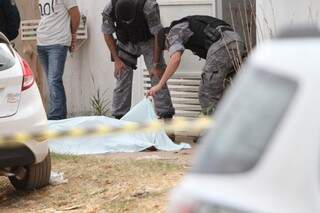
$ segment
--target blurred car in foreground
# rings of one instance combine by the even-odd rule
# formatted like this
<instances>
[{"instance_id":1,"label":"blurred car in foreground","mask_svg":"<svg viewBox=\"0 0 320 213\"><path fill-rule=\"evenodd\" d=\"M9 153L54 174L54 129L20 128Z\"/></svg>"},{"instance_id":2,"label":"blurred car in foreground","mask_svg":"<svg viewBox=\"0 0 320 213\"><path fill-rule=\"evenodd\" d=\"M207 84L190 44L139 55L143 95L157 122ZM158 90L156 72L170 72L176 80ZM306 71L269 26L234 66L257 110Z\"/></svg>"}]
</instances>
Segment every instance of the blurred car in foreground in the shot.
<instances>
[{"instance_id":1,"label":"blurred car in foreground","mask_svg":"<svg viewBox=\"0 0 320 213\"><path fill-rule=\"evenodd\" d=\"M203 138L193 167L180 184L172 193L168 213L231 213L264 212L298 213L305 212L320 212L320 96L318 92L320 85L320 30L312 30L299 33L294 32L286 33L273 40L260 44L250 57L242 69L234 84L221 103L215 115L215 124Z\"/></svg>"},{"instance_id":2,"label":"blurred car in foreground","mask_svg":"<svg viewBox=\"0 0 320 213\"><path fill-rule=\"evenodd\" d=\"M47 119L40 95L37 86L34 82L32 72L27 62L23 59L14 51L9 42L4 35L0 33L0 135L4 135L22 131L27 132L41 131L47 129ZM15 189L33 189L42 187L48 184L51 171L51 164L47 141L30 141L24 144L11 141L0 144L0 176L8 176Z\"/></svg>"}]
</instances>

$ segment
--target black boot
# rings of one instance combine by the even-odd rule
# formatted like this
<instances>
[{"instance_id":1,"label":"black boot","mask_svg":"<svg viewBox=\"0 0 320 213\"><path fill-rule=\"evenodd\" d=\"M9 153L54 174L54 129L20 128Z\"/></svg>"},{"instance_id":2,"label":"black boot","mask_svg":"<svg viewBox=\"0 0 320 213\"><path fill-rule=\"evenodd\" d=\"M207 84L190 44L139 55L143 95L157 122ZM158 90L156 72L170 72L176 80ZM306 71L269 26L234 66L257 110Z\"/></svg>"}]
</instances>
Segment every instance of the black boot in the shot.
<instances>
[{"instance_id":1,"label":"black boot","mask_svg":"<svg viewBox=\"0 0 320 213\"><path fill-rule=\"evenodd\" d=\"M173 115L163 115L159 116L159 119L162 119L166 122L171 122L173 118ZM167 133L169 132L166 133L170 139L174 142L175 142L175 134L173 133Z\"/></svg>"},{"instance_id":2,"label":"black boot","mask_svg":"<svg viewBox=\"0 0 320 213\"><path fill-rule=\"evenodd\" d=\"M113 116L116 117L114 118L119 120L125 115L117 115Z\"/></svg>"}]
</instances>

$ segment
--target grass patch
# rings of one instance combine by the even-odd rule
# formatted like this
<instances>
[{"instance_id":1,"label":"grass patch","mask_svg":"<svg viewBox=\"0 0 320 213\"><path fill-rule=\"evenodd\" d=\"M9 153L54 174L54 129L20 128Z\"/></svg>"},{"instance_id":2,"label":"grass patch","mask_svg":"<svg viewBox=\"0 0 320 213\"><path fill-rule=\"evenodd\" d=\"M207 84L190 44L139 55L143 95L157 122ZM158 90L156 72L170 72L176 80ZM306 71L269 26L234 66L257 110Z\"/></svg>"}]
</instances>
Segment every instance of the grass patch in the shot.
<instances>
[{"instance_id":1,"label":"grass patch","mask_svg":"<svg viewBox=\"0 0 320 213\"><path fill-rule=\"evenodd\" d=\"M52 171L63 172L66 180L68 178L68 183L56 186L50 186L43 189L27 193L17 193L10 185L6 179L0 179L0 198L0 206L5 207L0 210L5 209L12 212L50 212L59 211L73 207L76 208L73 212L157 212L164 212L167 202L167 195L182 177L185 172L185 163L175 163L176 155L173 155L172 160L168 159L146 160L129 157L114 157L113 155L91 156L84 156L62 155L52 154Z\"/></svg>"},{"instance_id":2,"label":"grass patch","mask_svg":"<svg viewBox=\"0 0 320 213\"><path fill-rule=\"evenodd\" d=\"M80 156L72 155L64 155L53 153L51 153L51 159L54 161L77 161L81 159L81 157Z\"/></svg>"}]
</instances>

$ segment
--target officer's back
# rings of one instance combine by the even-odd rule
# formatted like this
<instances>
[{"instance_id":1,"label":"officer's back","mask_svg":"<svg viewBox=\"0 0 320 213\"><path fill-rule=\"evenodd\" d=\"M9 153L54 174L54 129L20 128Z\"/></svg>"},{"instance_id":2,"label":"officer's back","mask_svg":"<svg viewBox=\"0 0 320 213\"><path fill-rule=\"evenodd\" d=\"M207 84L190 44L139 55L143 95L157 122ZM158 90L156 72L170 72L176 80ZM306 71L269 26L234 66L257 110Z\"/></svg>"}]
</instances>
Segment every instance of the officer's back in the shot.
<instances>
[{"instance_id":1,"label":"officer's back","mask_svg":"<svg viewBox=\"0 0 320 213\"><path fill-rule=\"evenodd\" d=\"M20 17L19 12L16 6L15 0L0 0L0 31L5 34L8 39L11 40L15 39L18 36L20 23Z\"/></svg>"}]
</instances>

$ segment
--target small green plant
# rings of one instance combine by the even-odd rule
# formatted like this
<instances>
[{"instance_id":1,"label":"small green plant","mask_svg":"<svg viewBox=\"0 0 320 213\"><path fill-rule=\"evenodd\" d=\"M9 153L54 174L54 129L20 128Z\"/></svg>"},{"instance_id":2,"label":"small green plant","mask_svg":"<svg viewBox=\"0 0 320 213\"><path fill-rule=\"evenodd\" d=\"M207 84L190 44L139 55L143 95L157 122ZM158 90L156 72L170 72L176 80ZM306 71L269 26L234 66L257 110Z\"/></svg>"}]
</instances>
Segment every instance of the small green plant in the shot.
<instances>
[{"instance_id":1,"label":"small green plant","mask_svg":"<svg viewBox=\"0 0 320 213\"><path fill-rule=\"evenodd\" d=\"M215 109L214 104L210 104L207 108L202 109L200 116L208 116L212 115Z\"/></svg>"},{"instance_id":2,"label":"small green plant","mask_svg":"<svg viewBox=\"0 0 320 213\"><path fill-rule=\"evenodd\" d=\"M100 89L98 89L96 95L93 96L90 100L90 104L93 111L93 114L96 116L106 116L109 114L110 110L109 111L110 102L106 95L107 93L107 91L106 91L102 93L101 94Z\"/></svg>"}]
</instances>

